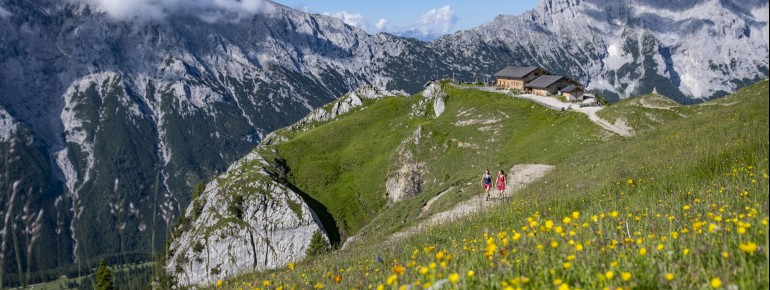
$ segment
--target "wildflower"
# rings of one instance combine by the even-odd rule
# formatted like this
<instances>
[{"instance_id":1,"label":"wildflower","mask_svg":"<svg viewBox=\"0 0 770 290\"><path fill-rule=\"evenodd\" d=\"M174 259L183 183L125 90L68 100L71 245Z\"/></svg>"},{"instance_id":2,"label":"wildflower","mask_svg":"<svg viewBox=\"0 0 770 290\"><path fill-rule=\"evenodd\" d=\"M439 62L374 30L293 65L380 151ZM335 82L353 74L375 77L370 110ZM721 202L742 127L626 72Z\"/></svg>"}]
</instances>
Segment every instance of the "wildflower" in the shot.
<instances>
[{"instance_id":1,"label":"wildflower","mask_svg":"<svg viewBox=\"0 0 770 290\"><path fill-rule=\"evenodd\" d=\"M216 287L222 287L223 283L224 282L220 279L218 279L216 283Z\"/></svg>"},{"instance_id":2,"label":"wildflower","mask_svg":"<svg viewBox=\"0 0 770 290\"><path fill-rule=\"evenodd\" d=\"M583 245L581 244L577 244L576 246L576 250L578 251L582 251L583 249Z\"/></svg>"},{"instance_id":3,"label":"wildflower","mask_svg":"<svg viewBox=\"0 0 770 290\"><path fill-rule=\"evenodd\" d=\"M660 251L664 248L664 245L662 244L658 244L656 248L659 252Z\"/></svg>"},{"instance_id":4,"label":"wildflower","mask_svg":"<svg viewBox=\"0 0 770 290\"><path fill-rule=\"evenodd\" d=\"M581 214L577 211L574 211L572 214L572 218L574 219L578 219L580 215Z\"/></svg>"},{"instance_id":5,"label":"wildflower","mask_svg":"<svg viewBox=\"0 0 770 290\"><path fill-rule=\"evenodd\" d=\"M684 250L683 248L683 255L685 255L685 256L689 254L689 248L685 248Z\"/></svg>"},{"instance_id":6,"label":"wildflower","mask_svg":"<svg viewBox=\"0 0 770 290\"><path fill-rule=\"evenodd\" d=\"M403 266L399 265L395 265L392 269L392 272L395 274L402 275L404 273L405 269Z\"/></svg>"},{"instance_id":7,"label":"wildflower","mask_svg":"<svg viewBox=\"0 0 770 290\"><path fill-rule=\"evenodd\" d=\"M622 280L624 281L628 281L632 278L632 274L629 272L622 272L621 275Z\"/></svg>"},{"instance_id":8,"label":"wildflower","mask_svg":"<svg viewBox=\"0 0 770 290\"><path fill-rule=\"evenodd\" d=\"M667 273L665 276L666 280L670 281L674 279L674 274L672 273Z\"/></svg>"},{"instance_id":9,"label":"wildflower","mask_svg":"<svg viewBox=\"0 0 770 290\"><path fill-rule=\"evenodd\" d=\"M449 275L448 280L453 284L457 283L459 280L459 274L457 273L453 273Z\"/></svg>"},{"instance_id":10,"label":"wildflower","mask_svg":"<svg viewBox=\"0 0 770 290\"><path fill-rule=\"evenodd\" d=\"M683 211L684 209L685 211L690 209L690 206L688 205L684 205L683 207Z\"/></svg>"},{"instance_id":11,"label":"wildflower","mask_svg":"<svg viewBox=\"0 0 770 290\"><path fill-rule=\"evenodd\" d=\"M441 260L442 260L444 256L444 252L442 251L438 251L440 252L437 252L435 256L436 256L436 259Z\"/></svg>"},{"instance_id":12,"label":"wildflower","mask_svg":"<svg viewBox=\"0 0 770 290\"><path fill-rule=\"evenodd\" d=\"M612 211L610 214L610 215L612 218L616 218L618 216L618 212L616 211Z\"/></svg>"},{"instance_id":13,"label":"wildflower","mask_svg":"<svg viewBox=\"0 0 770 290\"><path fill-rule=\"evenodd\" d=\"M551 241L550 246L553 248L557 248L559 244L557 241Z\"/></svg>"},{"instance_id":14,"label":"wildflower","mask_svg":"<svg viewBox=\"0 0 770 290\"><path fill-rule=\"evenodd\" d=\"M756 243L752 242L747 242L749 243L742 243L739 245L739 249L743 252L747 253L752 254L757 251L758 247Z\"/></svg>"},{"instance_id":15,"label":"wildflower","mask_svg":"<svg viewBox=\"0 0 770 290\"><path fill-rule=\"evenodd\" d=\"M316 283L313 287L315 289L324 289L324 284L321 282Z\"/></svg>"},{"instance_id":16,"label":"wildflower","mask_svg":"<svg viewBox=\"0 0 770 290\"><path fill-rule=\"evenodd\" d=\"M598 222L598 218L597 215L592 215L590 219L594 222Z\"/></svg>"},{"instance_id":17,"label":"wildflower","mask_svg":"<svg viewBox=\"0 0 770 290\"><path fill-rule=\"evenodd\" d=\"M398 279L396 274L389 276L386 281L386 284L389 285L389 286L394 284Z\"/></svg>"},{"instance_id":18,"label":"wildflower","mask_svg":"<svg viewBox=\"0 0 770 290\"><path fill-rule=\"evenodd\" d=\"M545 225L546 229L551 230L553 228L554 224L554 222L550 220L547 220L545 223Z\"/></svg>"},{"instance_id":19,"label":"wildflower","mask_svg":"<svg viewBox=\"0 0 770 290\"><path fill-rule=\"evenodd\" d=\"M341 282L342 278L343 277L339 274L338 274L334 276L333 281L338 284L339 283ZM264 286L268 286L270 285L266 285Z\"/></svg>"},{"instance_id":20,"label":"wildflower","mask_svg":"<svg viewBox=\"0 0 770 290\"><path fill-rule=\"evenodd\" d=\"M570 288L568 284L565 283L561 284L558 288L558 290L569 290Z\"/></svg>"},{"instance_id":21,"label":"wildflower","mask_svg":"<svg viewBox=\"0 0 770 290\"><path fill-rule=\"evenodd\" d=\"M385 285L383 284L379 284L376 289L379 290L383 290L385 289Z\"/></svg>"},{"instance_id":22,"label":"wildflower","mask_svg":"<svg viewBox=\"0 0 770 290\"><path fill-rule=\"evenodd\" d=\"M715 289L720 287L722 285L722 281L717 277L713 278L712 278L710 282L710 286Z\"/></svg>"},{"instance_id":23,"label":"wildflower","mask_svg":"<svg viewBox=\"0 0 770 290\"><path fill-rule=\"evenodd\" d=\"M476 273L472 270L469 270L466 274L467 277L469 278L473 278L475 274Z\"/></svg>"},{"instance_id":24,"label":"wildflower","mask_svg":"<svg viewBox=\"0 0 770 290\"><path fill-rule=\"evenodd\" d=\"M573 220L569 217L564 217L562 221L563 224L568 224Z\"/></svg>"},{"instance_id":25,"label":"wildflower","mask_svg":"<svg viewBox=\"0 0 770 290\"><path fill-rule=\"evenodd\" d=\"M428 268L426 267L421 267L419 271L419 274L424 275L428 273Z\"/></svg>"},{"instance_id":26,"label":"wildflower","mask_svg":"<svg viewBox=\"0 0 770 290\"><path fill-rule=\"evenodd\" d=\"M294 262L290 262L288 266L288 267L290 270L294 270L295 266Z\"/></svg>"},{"instance_id":27,"label":"wildflower","mask_svg":"<svg viewBox=\"0 0 770 290\"><path fill-rule=\"evenodd\" d=\"M268 280L264 280L262 284L265 288L266 287L270 286L271 282Z\"/></svg>"},{"instance_id":28,"label":"wildflower","mask_svg":"<svg viewBox=\"0 0 770 290\"><path fill-rule=\"evenodd\" d=\"M566 269L570 269L572 265L571 264L570 262L564 262L563 264L563 268Z\"/></svg>"},{"instance_id":29,"label":"wildflower","mask_svg":"<svg viewBox=\"0 0 770 290\"><path fill-rule=\"evenodd\" d=\"M614 272L612 271L607 271L605 274L606 279L608 279L609 280L614 278Z\"/></svg>"},{"instance_id":30,"label":"wildflower","mask_svg":"<svg viewBox=\"0 0 770 290\"><path fill-rule=\"evenodd\" d=\"M727 259L728 257L729 259L729 253L725 251L723 252L722 253L723 258Z\"/></svg>"},{"instance_id":31,"label":"wildflower","mask_svg":"<svg viewBox=\"0 0 770 290\"><path fill-rule=\"evenodd\" d=\"M639 254L643 256L646 255L647 251L647 249L643 247L639 249Z\"/></svg>"}]
</instances>

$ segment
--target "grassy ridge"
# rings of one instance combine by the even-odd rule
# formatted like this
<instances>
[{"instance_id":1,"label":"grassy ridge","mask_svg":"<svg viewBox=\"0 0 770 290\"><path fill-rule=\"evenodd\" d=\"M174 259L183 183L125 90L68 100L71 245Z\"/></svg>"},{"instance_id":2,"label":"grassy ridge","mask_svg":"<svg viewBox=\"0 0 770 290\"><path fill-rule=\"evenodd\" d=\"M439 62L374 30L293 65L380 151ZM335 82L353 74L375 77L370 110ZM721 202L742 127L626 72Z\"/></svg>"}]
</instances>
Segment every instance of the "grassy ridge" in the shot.
<instances>
[{"instance_id":1,"label":"grassy ridge","mask_svg":"<svg viewBox=\"0 0 770 290\"><path fill-rule=\"evenodd\" d=\"M271 272L246 275L232 281L223 281L223 286L255 288L398 288L406 285L419 288L440 284L454 288L542 289L601 288L728 288L734 285L742 289L768 288L768 133L768 81L763 81L715 103L688 109L700 111L686 118L672 119L631 138L617 138L592 146L579 145L541 148L530 146L539 143L558 144L558 138L577 143L576 137L568 138L562 132L540 140L520 135L522 144L530 145L517 156L503 148L499 163L510 164L531 160L558 165L556 170L511 199L508 204L404 240L396 245L384 245L380 243L389 230L383 226L381 236L373 235L365 243ZM446 106L456 112L470 108L455 104L467 91L450 91ZM459 176L470 176L474 182L478 170L463 163L452 167ZM574 116L543 111L542 115L557 114L556 121ZM568 148L556 153L540 154L556 148ZM431 121L435 129L442 124L439 118ZM525 130L507 123L504 128ZM403 203L416 202L422 195Z\"/></svg>"},{"instance_id":2,"label":"grassy ridge","mask_svg":"<svg viewBox=\"0 0 770 290\"><path fill-rule=\"evenodd\" d=\"M485 167L493 171L519 163L558 163L580 148L598 142L603 134L581 114L555 112L527 102L498 94L469 90L447 88L446 109L440 117L434 118L431 104L421 104L422 96L387 98L373 103L336 121L324 124L302 133L281 132L291 139L277 146L277 150L290 169L289 179L294 185L325 205L333 215L344 237L354 234L366 226L369 232L391 232L412 222L419 211L414 211L436 194L453 185L464 185L472 180L476 190L476 180ZM391 166L399 156L399 147L404 139L414 135L419 128L419 145L407 144L417 162L425 164L423 175L424 193L414 199L397 204L386 212L385 182L389 173L396 169ZM453 204L470 196L450 195L451 201L443 204Z\"/></svg>"}]
</instances>

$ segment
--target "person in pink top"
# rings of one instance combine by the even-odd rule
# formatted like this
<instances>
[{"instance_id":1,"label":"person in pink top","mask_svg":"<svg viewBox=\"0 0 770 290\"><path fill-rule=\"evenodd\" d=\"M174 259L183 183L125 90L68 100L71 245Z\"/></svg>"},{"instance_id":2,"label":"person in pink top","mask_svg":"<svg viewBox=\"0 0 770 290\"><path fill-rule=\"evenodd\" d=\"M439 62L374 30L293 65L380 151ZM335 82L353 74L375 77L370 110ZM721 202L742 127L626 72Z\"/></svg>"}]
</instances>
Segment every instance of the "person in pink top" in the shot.
<instances>
[{"instance_id":1,"label":"person in pink top","mask_svg":"<svg viewBox=\"0 0 770 290\"><path fill-rule=\"evenodd\" d=\"M506 176L503 170L500 170L498 175L497 178L497 185L498 193L499 197L502 197L505 189L506 183Z\"/></svg>"}]
</instances>

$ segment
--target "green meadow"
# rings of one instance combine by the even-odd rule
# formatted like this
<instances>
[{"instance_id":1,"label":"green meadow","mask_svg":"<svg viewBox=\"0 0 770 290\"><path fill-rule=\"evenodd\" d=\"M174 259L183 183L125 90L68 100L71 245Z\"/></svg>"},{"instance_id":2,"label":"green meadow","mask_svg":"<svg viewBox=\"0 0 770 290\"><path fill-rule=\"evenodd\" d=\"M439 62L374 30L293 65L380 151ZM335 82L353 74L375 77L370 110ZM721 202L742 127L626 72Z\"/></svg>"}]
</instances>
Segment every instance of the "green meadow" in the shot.
<instances>
[{"instance_id":1,"label":"green meadow","mask_svg":"<svg viewBox=\"0 0 770 290\"><path fill-rule=\"evenodd\" d=\"M276 133L289 141L264 147L287 165L287 181L324 206L339 230L340 240L356 235L359 241L342 250L337 243L332 250L273 271L247 274L210 286L234 289L303 289L314 288L399 289L445 288L538 289L747 289L768 288L768 81L762 81L724 98L698 105L681 106L660 96L649 95L622 101L599 111L599 115L613 123L621 119L637 133L628 139L605 131L579 112L555 112L533 103L499 94L446 86L446 111L436 118L431 104L422 102L422 95L367 101L366 105L333 121L309 126L304 130L282 130ZM482 193L478 182L485 168L495 171L524 163L556 165L549 174L500 203L468 217L390 243L388 237L458 203ZM396 203L387 201L385 183L405 149L412 154L412 162L422 164L422 193ZM448 189L426 215L420 212L426 201Z\"/></svg>"}]
</instances>

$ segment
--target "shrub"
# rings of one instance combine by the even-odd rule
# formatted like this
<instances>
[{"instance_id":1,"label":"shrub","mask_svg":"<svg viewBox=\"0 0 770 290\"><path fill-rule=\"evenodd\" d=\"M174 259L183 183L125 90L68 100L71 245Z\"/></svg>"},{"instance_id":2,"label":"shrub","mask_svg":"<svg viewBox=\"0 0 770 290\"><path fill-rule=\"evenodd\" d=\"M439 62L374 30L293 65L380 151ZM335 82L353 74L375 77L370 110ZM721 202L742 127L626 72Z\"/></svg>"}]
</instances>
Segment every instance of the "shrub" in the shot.
<instances>
[{"instance_id":1,"label":"shrub","mask_svg":"<svg viewBox=\"0 0 770 290\"><path fill-rule=\"evenodd\" d=\"M311 257L327 252L328 248L327 242L323 237L320 231L315 231L311 239L310 243L306 251L306 256Z\"/></svg>"}]
</instances>

